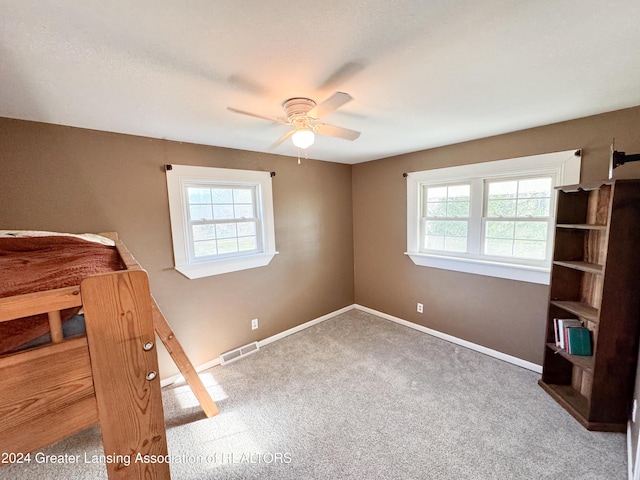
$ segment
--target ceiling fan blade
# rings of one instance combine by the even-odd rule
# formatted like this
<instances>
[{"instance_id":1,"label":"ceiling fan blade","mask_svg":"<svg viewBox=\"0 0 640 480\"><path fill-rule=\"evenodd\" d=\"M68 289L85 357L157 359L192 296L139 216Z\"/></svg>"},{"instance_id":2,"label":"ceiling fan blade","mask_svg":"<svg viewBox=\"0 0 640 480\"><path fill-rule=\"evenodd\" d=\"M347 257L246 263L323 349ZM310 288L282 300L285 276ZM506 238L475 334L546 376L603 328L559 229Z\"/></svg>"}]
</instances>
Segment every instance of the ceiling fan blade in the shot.
<instances>
[{"instance_id":1,"label":"ceiling fan blade","mask_svg":"<svg viewBox=\"0 0 640 480\"><path fill-rule=\"evenodd\" d=\"M296 129L292 129L286 133L270 146L269 149L272 150L276 148L280 145L286 140L292 136Z\"/></svg>"},{"instance_id":2,"label":"ceiling fan blade","mask_svg":"<svg viewBox=\"0 0 640 480\"><path fill-rule=\"evenodd\" d=\"M329 136L336 137L351 141L355 140L360 137L360 132L344 128L326 124L317 124L315 128L316 132L320 134Z\"/></svg>"},{"instance_id":3,"label":"ceiling fan blade","mask_svg":"<svg viewBox=\"0 0 640 480\"><path fill-rule=\"evenodd\" d=\"M316 119L320 118L337 109L354 98L348 94L343 92L337 92L323 102L317 105L308 112L308 116Z\"/></svg>"},{"instance_id":4,"label":"ceiling fan blade","mask_svg":"<svg viewBox=\"0 0 640 480\"><path fill-rule=\"evenodd\" d=\"M262 115L249 112L237 109L231 107L227 107L228 110L237 113L258 118L284 124L289 124L288 120L281 118L264 116Z\"/></svg>"}]
</instances>

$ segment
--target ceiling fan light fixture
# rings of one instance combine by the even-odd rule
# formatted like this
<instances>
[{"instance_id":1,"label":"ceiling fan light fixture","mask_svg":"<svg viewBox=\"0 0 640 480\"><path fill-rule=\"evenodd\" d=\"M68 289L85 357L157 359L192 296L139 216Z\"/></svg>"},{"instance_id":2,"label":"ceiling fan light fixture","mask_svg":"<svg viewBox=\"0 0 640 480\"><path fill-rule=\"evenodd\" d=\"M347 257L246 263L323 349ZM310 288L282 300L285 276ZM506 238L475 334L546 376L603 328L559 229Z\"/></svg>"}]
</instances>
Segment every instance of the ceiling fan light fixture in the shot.
<instances>
[{"instance_id":1,"label":"ceiling fan light fixture","mask_svg":"<svg viewBox=\"0 0 640 480\"><path fill-rule=\"evenodd\" d=\"M301 149L305 149L309 147L314 143L315 139L315 135L313 131L309 129L303 128L305 129L298 129L293 133L292 137L292 141L295 146Z\"/></svg>"}]
</instances>

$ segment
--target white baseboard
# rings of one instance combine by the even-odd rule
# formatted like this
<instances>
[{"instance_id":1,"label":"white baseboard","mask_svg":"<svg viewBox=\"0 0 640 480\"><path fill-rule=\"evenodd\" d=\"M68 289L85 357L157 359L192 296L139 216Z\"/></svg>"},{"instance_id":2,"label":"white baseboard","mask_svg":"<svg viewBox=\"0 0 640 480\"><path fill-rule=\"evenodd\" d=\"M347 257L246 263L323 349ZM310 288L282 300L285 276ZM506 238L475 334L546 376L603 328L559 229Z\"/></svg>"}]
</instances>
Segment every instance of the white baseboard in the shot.
<instances>
[{"instance_id":1,"label":"white baseboard","mask_svg":"<svg viewBox=\"0 0 640 480\"><path fill-rule=\"evenodd\" d=\"M538 373L542 373L542 366L480 345L428 328L382 312L356 304L354 308L375 315L405 326L464 347L527 369Z\"/></svg>"},{"instance_id":2,"label":"white baseboard","mask_svg":"<svg viewBox=\"0 0 640 480\"><path fill-rule=\"evenodd\" d=\"M632 420L629 420L627 424L627 440L628 462L628 476L629 480L640 480L640 469L638 463L640 460L640 439L636 439L636 448L635 452L633 451L632 424Z\"/></svg>"},{"instance_id":3,"label":"white baseboard","mask_svg":"<svg viewBox=\"0 0 640 480\"><path fill-rule=\"evenodd\" d=\"M258 342L259 346L262 347L276 341L327 320L341 314L356 308L355 304L340 309L302 324L270 337L267 338Z\"/></svg>"},{"instance_id":4,"label":"white baseboard","mask_svg":"<svg viewBox=\"0 0 640 480\"><path fill-rule=\"evenodd\" d=\"M336 316L356 308L356 305L350 305L340 309L297 326L257 342L260 348L273 342L281 339L305 329L318 324ZM197 373L221 364L219 356L210 361L194 367ZM182 378L182 374L177 374L161 380L161 387L165 387L174 383Z\"/></svg>"},{"instance_id":5,"label":"white baseboard","mask_svg":"<svg viewBox=\"0 0 640 480\"><path fill-rule=\"evenodd\" d=\"M632 448L632 437L631 422L630 419L627 423L627 443L628 465L628 480L634 480L634 471L633 467L634 463ZM637 462L637 457L636 460Z\"/></svg>"},{"instance_id":6,"label":"white baseboard","mask_svg":"<svg viewBox=\"0 0 640 480\"><path fill-rule=\"evenodd\" d=\"M355 308L361 310L430 335L513 364L533 371L538 373L542 373L542 367L531 362L452 336L376 310L356 304L353 304L307 322L262 340L258 341L259 348L310 327L318 324ZM195 367L195 371L199 372L221 364L218 357L210 361L199 365ZM165 387L181 379L183 375L177 374L161 381L161 386Z\"/></svg>"}]
</instances>

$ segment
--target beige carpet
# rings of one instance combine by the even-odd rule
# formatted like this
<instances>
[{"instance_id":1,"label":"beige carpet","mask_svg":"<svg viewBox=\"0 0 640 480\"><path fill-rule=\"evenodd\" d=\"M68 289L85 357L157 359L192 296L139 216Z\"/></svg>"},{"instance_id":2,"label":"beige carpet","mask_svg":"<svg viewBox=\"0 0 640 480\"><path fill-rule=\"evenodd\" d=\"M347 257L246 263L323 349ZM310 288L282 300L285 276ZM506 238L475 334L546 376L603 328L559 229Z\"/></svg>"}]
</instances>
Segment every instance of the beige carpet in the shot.
<instances>
[{"instance_id":1,"label":"beige carpet","mask_svg":"<svg viewBox=\"0 0 640 480\"><path fill-rule=\"evenodd\" d=\"M205 419L186 385L175 385L164 389L169 451L177 459L171 466L173 479L357 479L521 479L526 480L552 478L617 480L627 479L625 434L587 432L536 384L539 375L357 310L353 310L267 346L255 354L223 367L215 367L201 374L222 411L217 417ZM0 468L1 479L106 479L104 465L32 464ZM98 429L90 429L45 449L43 453L102 454Z\"/></svg>"}]
</instances>

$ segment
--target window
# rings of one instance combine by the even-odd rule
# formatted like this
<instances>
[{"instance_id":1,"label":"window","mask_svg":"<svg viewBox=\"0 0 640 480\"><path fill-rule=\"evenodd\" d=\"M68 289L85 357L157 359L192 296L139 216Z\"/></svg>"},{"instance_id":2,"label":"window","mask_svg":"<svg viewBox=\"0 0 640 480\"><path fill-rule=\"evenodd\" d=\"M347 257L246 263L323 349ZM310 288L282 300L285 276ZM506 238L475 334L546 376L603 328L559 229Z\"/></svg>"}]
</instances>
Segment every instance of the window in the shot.
<instances>
[{"instance_id":1,"label":"window","mask_svg":"<svg viewBox=\"0 0 640 480\"><path fill-rule=\"evenodd\" d=\"M462 185L424 186L423 196L424 206L424 239L423 250L437 250L453 252L467 252L468 229L470 208L470 184Z\"/></svg>"},{"instance_id":2,"label":"window","mask_svg":"<svg viewBox=\"0 0 640 480\"><path fill-rule=\"evenodd\" d=\"M483 220L483 254L489 256L524 259L546 262L549 258L549 252L547 247L550 243L549 234L552 228L553 220L551 213L553 176L540 177L486 182L486 205Z\"/></svg>"},{"instance_id":3,"label":"window","mask_svg":"<svg viewBox=\"0 0 640 480\"><path fill-rule=\"evenodd\" d=\"M407 255L418 265L539 283L548 284L552 250L555 203L555 185L579 183L580 159L578 152L571 151L410 173L407 177L408 218Z\"/></svg>"},{"instance_id":4,"label":"window","mask_svg":"<svg viewBox=\"0 0 640 480\"><path fill-rule=\"evenodd\" d=\"M197 278L267 265L276 253L273 216L271 177L269 172L172 165L167 171L167 181L175 265L176 269L189 278Z\"/></svg>"}]
</instances>

